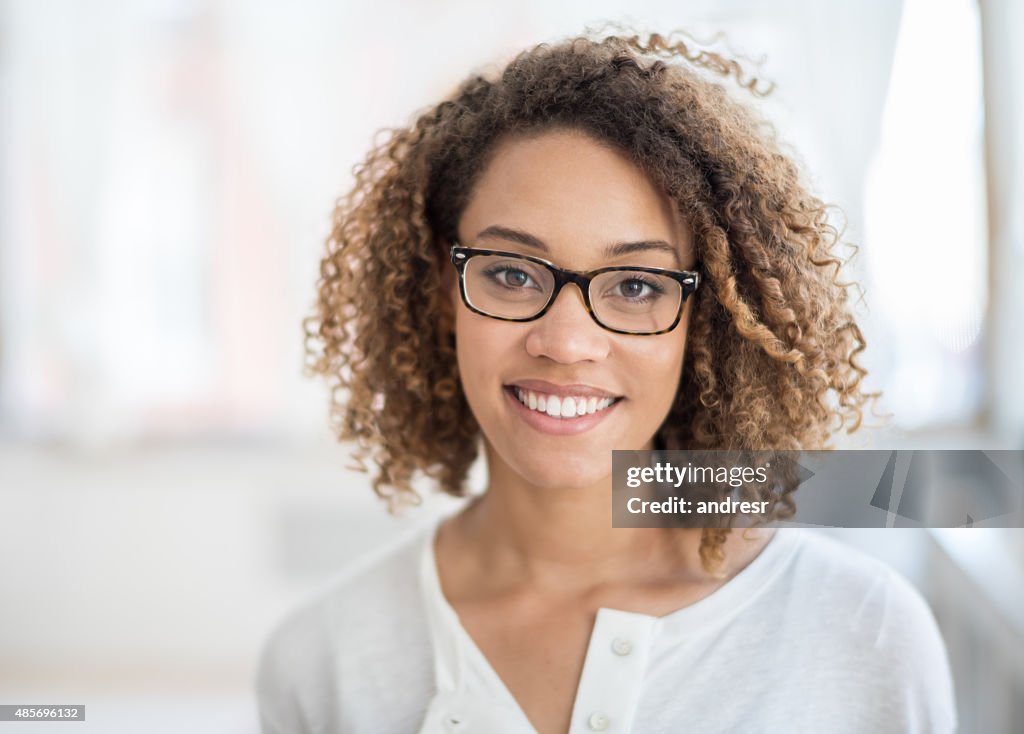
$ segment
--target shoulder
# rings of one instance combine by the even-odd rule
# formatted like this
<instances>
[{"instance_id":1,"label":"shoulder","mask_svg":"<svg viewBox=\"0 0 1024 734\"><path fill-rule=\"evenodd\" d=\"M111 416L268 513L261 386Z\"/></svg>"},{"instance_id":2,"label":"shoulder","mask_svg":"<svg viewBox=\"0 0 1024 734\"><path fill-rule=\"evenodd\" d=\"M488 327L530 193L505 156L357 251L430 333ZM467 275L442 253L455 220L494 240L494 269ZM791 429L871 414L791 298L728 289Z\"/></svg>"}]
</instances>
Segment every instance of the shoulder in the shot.
<instances>
[{"instance_id":1,"label":"shoulder","mask_svg":"<svg viewBox=\"0 0 1024 734\"><path fill-rule=\"evenodd\" d=\"M828 657L840 693L866 692L874 698L875 714L882 720L903 722L906 731L945 731L953 729L955 712L952 682L945 646L933 613L921 593L897 572L884 563L851 546L812 530L785 530L798 533L798 548L785 584L786 595L796 602L790 608L790 621L803 633L802 648L817 657Z\"/></svg>"},{"instance_id":2,"label":"shoulder","mask_svg":"<svg viewBox=\"0 0 1024 734\"><path fill-rule=\"evenodd\" d=\"M349 565L326 586L284 617L272 630L261 650L255 683L263 732L332 730L340 684L350 678L356 684L360 676L379 674L388 677L395 661L402 659L399 653L413 654L417 649L429 650L429 635L422 612L419 570L422 546L427 540L429 528L420 527Z\"/></svg>"},{"instance_id":3,"label":"shoulder","mask_svg":"<svg viewBox=\"0 0 1024 734\"><path fill-rule=\"evenodd\" d=\"M890 566L854 547L814 531L802 530L786 530L800 534L789 579L790 593L796 592L809 603L810 608L829 617L834 613L841 615L846 628L868 634L877 645L905 644L913 630L918 627L935 628L935 620L927 603L919 591ZM903 633L897 640L891 637L897 632Z\"/></svg>"}]
</instances>

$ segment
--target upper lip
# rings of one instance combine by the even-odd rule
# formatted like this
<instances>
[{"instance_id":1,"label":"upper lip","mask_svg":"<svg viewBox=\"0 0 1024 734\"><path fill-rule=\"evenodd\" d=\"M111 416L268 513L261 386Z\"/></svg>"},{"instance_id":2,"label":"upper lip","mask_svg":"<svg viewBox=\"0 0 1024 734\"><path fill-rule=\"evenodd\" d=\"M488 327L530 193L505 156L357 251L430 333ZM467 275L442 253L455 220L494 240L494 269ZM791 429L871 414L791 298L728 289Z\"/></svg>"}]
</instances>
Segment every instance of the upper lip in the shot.
<instances>
[{"instance_id":1,"label":"upper lip","mask_svg":"<svg viewBox=\"0 0 1024 734\"><path fill-rule=\"evenodd\" d=\"M507 385L531 391L555 395L568 395L584 397L609 398L618 398L622 395L593 386L581 383L560 385L543 380L530 379L510 381Z\"/></svg>"}]
</instances>

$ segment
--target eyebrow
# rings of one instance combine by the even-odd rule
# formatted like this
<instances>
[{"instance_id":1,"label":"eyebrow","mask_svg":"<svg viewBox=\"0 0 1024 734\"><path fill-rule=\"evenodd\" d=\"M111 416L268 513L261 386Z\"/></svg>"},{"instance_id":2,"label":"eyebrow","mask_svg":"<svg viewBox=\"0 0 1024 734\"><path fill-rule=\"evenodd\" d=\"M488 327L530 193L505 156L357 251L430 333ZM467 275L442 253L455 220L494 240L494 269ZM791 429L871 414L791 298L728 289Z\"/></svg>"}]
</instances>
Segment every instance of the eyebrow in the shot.
<instances>
[{"instance_id":1,"label":"eyebrow","mask_svg":"<svg viewBox=\"0 0 1024 734\"><path fill-rule=\"evenodd\" d=\"M605 256L611 258L638 252L659 251L668 253L673 255L679 267L683 267L678 248L663 240L641 240L637 241L615 243L607 246L604 252ZM550 253L550 249L542 240L531 234L523 231L498 225L492 225L478 233L477 238L491 237L498 238L517 243L544 253Z\"/></svg>"}]
</instances>

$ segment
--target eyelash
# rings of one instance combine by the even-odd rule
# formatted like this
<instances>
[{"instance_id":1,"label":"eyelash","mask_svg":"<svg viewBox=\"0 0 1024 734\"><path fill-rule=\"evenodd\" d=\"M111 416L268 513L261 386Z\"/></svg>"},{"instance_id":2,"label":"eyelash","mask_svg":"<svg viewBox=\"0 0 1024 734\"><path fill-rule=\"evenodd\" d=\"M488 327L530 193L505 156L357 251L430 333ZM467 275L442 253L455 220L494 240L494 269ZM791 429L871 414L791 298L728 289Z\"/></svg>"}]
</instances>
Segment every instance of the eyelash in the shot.
<instances>
[{"instance_id":1,"label":"eyelash","mask_svg":"<svg viewBox=\"0 0 1024 734\"><path fill-rule=\"evenodd\" d=\"M515 288L501 282L496 276L502 273L514 271L523 273L532 283L536 280L526 271L519 267L505 263L500 263L492 266L483 271L485 275L491 278L500 285L507 288ZM519 286L520 288L529 286Z\"/></svg>"},{"instance_id":2,"label":"eyelash","mask_svg":"<svg viewBox=\"0 0 1024 734\"><path fill-rule=\"evenodd\" d=\"M664 294L665 290L662 286L655 282L646 278L639 274L626 281L622 281L614 287L619 288L623 283L634 281L640 282L647 287L650 288L653 293L638 297L620 296L634 303L642 304L647 303L655 298Z\"/></svg>"},{"instance_id":3,"label":"eyelash","mask_svg":"<svg viewBox=\"0 0 1024 734\"><path fill-rule=\"evenodd\" d=\"M501 273L514 271L523 273L532 281L536 281L529 273L518 267L508 264L497 264L484 271L485 275L491 278L504 287L511 288L515 288L501 282L495 277ZM639 274L637 274L628 281L621 281L616 287L621 286L622 282L636 281L640 282L650 289L657 295L664 295L665 289L656 282L646 278ZM650 295L642 297L634 297L622 296L636 302L643 303L650 299Z\"/></svg>"}]
</instances>

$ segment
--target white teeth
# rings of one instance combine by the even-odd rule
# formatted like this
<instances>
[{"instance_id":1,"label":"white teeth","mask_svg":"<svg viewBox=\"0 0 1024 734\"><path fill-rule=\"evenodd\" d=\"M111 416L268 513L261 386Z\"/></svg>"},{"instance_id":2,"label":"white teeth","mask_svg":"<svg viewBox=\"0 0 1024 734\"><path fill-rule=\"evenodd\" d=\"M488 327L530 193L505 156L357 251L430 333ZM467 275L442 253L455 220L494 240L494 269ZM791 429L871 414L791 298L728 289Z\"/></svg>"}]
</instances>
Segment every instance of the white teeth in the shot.
<instances>
[{"instance_id":1,"label":"white teeth","mask_svg":"<svg viewBox=\"0 0 1024 734\"><path fill-rule=\"evenodd\" d=\"M519 401L529 409L544 413L552 417L563 419L570 419L581 416L588 415L604 410L615 402L614 398L581 397L569 396L564 397L534 392L516 387L513 391Z\"/></svg>"}]
</instances>

